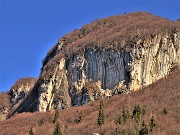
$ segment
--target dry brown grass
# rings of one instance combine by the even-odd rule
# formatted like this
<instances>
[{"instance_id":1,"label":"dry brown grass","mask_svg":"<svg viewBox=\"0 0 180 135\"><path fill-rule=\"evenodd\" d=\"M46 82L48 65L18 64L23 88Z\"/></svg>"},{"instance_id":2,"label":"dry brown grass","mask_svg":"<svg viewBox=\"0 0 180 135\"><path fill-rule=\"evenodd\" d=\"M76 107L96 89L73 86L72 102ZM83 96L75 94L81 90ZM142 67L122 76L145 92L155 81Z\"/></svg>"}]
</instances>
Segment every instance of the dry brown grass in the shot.
<instances>
[{"instance_id":1,"label":"dry brown grass","mask_svg":"<svg viewBox=\"0 0 180 135\"><path fill-rule=\"evenodd\" d=\"M135 131L134 123L131 119L124 125L117 126L115 121L118 114L122 112L122 107L128 107L131 113L135 104L139 104L141 108L145 109L146 113L143 118L147 126L149 127L149 121L152 115L155 117L157 123L157 127L154 133L157 135L176 135L180 134L180 130L179 126L180 120L180 82L180 70L176 69L166 78L162 79L146 88L142 90L128 94L118 95L108 99L104 99L106 119L105 125L101 127L97 127L97 121L99 101L96 101L85 106L73 107L69 108L66 110L61 110L59 119L62 131L63 131L68 135L92 135L92 133L100 133L106 135L114 134L116 128L118 127L121 131L125 130L131 133ZM49 112L43 113L37 112L35 113L26 113L18 114L7 120L0 123L0 131L1 135L26 135L32 126L36 135L51 135L54 129L53 120L54 116L54 112ZM84 120L80 123L76 122L80 110L82 110L84 115ZM165 116L162 112L165 107L168 112Z\"/></svg>"}]
</instances>

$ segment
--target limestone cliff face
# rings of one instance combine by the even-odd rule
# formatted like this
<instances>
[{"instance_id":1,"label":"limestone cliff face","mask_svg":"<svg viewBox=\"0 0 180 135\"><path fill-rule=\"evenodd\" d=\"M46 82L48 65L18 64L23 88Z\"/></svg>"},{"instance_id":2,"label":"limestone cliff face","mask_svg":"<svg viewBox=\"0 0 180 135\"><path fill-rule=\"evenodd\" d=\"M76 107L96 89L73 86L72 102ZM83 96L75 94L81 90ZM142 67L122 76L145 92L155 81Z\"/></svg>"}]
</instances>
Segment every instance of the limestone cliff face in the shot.
<instances>
[{"instance_id":1,"label":"limestone cliff face","mask_svg":"<svg viewBox=\"0 0 180 135\"><path fill-rule=\"evenodd\" d=\"M18 80L17 80L13 86L11 88L9 92L4 93L0 93L0 121L4 120L16 112L17 109L21 104L26 97L29 96L30 91L34 88L35 82L36 84L37 79L33 78L22 78ZM25 105L28 106L28 104ZM24 107L23 110L24 112Z\"/></svg>"},{"instance_id":2,"label":"limestone cliff face","mask_svg":"<svg viewBox=\"0 0 180 135\"><path fill-rule=\"evenodd\" d=\"M21 105L21 112L23 110L48 111L59 108L62 109L72 106L84 105L91 101L105 97L110 97L116 94L126 93L140 89L164 77L176 66L180 66L180 23L171 21L146 13L139 13L133 13L120 16L115 16L104 19L98 20L89 25L85 25L80 29L72 32L62 37L58 42L48 53L43 62L43 66L39 78L30 95L24 101ZM27 110L27 104L30 104Z\"/></svg>"},{"instance_id":3,"label":"limestone cliff face","mask_svg":"<svg viewBox=\"0 0 180 135\"><path fill-rule=\"evenodd\" d=\"M65 105L67 107L71 105L80 105L85 104L90 101L95 99L89 97L90 93L88 91L84 91L84 87L90 82L92 81L96 83L100 81L100 88L96 91L100 93L99 95L105 95L106 91L111 90L106 96L112 96L117 90L122 93L123 89L121 86L118 90L117 87L121 81L125 87L126 91L133 91L137 90L154 82L166 76L170 71L174 64L179 64L180 60L180 32L176 32L171 35L157 35L152 39L143 41L139 40L134 45L131 52L127 52L125 49L115 50L111 49L105 50L93 49L89 49L74 55L66 61L63 57L55 69L51 78L48 83L42 82L39 93L40 98L39 103L39 111L55 109L51 107L54 106L61 108ZM69 98L60 98L54 99L54 95L61 92ZM57 100L58 102L53 102L53 100ZM59 107L58 104L62 104Z\"/></svg>"},{"instance_id":4,"label":"limestone cliff face","mask_svg":"<svg viewBox=\"0 0 180 135\"><path fill-rule=\"evenodd\" d=\"M38 111L48 111L52 109L56 109L59 108L63 109L71 106L71 101L68 92L68 82L66 74L67 72L65 68L65 60L62 58L59 62L55 68L54 66L54 71L50 77L49 76L48 80L42 80L42 84L41 82L38 88L39 97L38 104Z\"/></svg>"},{"instance_id":5,"label":"limestone cliff face","mask_svg":"<svg viewBox=\"0 0 180 135\"><path fill-rule=\"evenodd\" d=\"M101 84L101 89L114 89L118 82L125 80L127 84L130 80L130 77L128 73L128 63L129 63L131 59L130 54L122 50L117 51L111 50L100 50L93 49L89 50L83 52L85 53L74 55L68 62L67 68L68 74L69 88L69 92L73 100L72 99L72 104L75 105L79 105L82 103L78 101L76 93L77 93L81 92L86 83L92 80L95 82L100 82ZM81 102L81 98L79 96L80 100Z\"/></svg>"},{"instance_id":6,"label":"limestone cliff face","mask_svg":"<svg viewBox=\"0 0 180 135\"><path fill-rule=\"evenodd\" d=\"M131 63L131 85L130 89L133 90L137 90L154 82L166 76L174 65L180 65L180 32L176 32L171 35L166 34L161 36L162 35L157 35L153 38L144 42L143 45L148 47L138 47L140 48L135 47L132 53L132 57L133 59Z\"/></svg>"}]
</instances>

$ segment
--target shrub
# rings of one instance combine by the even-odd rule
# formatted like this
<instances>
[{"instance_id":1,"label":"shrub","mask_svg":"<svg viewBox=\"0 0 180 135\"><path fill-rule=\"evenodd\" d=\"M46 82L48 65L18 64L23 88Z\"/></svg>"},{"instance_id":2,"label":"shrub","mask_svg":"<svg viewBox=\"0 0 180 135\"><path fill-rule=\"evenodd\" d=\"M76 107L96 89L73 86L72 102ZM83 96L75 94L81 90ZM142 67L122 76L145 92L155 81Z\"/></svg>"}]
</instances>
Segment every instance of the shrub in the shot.
<instances>
[{"instance_id":1,"label":"shrub","mask_svg":"<svg viewBox=\"0 0 180 135\"><path fill-rule=\"evenodd\" d=\"M45 119L42 117L41 117L38 122L39 126L43 125L45 123Z\"/></svg>"},{"instance_id":2,"label":"shrub","mask_svg":"<svg viewBox=\"0 0 180 135\"><path fill-rule=\"evenodd\" d=\"M90 103L91 108L92 107L94 106L94 102L92 100Z\"/></svg>"},{"instance_id":3,"label":"shrub","mask_svg":"<svg viewBox=\"0 0 180 135\"><path fill-rule=\"evenodd\" d=\"M128 133L126 129L123 129L120 133L123 135L128 135Z\"/></svg>"}]
</instances>

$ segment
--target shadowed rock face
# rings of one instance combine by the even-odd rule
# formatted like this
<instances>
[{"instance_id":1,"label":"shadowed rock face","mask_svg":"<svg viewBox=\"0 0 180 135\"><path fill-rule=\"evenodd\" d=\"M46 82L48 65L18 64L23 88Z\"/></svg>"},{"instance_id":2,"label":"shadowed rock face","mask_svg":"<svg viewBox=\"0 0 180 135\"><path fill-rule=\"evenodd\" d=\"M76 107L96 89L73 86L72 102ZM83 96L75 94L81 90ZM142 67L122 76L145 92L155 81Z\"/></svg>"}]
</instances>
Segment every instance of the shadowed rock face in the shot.
<instances>
[{"instance_id":1,"label":"shadowed rock face","mask_svg":"<svg viewBox=\"0 0 180 135\"><path fill-rule=\"evenodd\" d=\"M44 60L42 70L36 86L30 94L37 93L37 99L29 97L22 103L25 107L26 102L30 103L31 102L35 103L34 110L41 111L49 111L57 108L64 109L73 105L74 106L86 104L90 101L98 99L100 97L108 97L118 93L125 93L137 90L154 82L166 76L170 72L173 67L180 65L180 25L179 23L160 18L147 13L134 13L130 14L111 17L93 22L92 24L83 26L80 30L77 30L62 37L59 41L48 53ZM22 112L24 107L20 107Z\"/></svg>"},{"instance_id":2,"label":"shadowed rock face","mask_svg":"<svg viewBox=\"0 0 180 135\"><path fill-rule=\"evenodd\" d=\"M73 100L72 99L72 104L75 105L81 105L82 103L78 101L81 101L83 96L79 97L76 93L77 93L81 92L83 88L89 81L100 82L100 89L104 90L109 89L113 90L116 85L121 81L125 80L125 81L127 85L130 80L130 75L128 69L128 63L130 63L131 58L130 54L126 52L123 50L113 51L115 50L107 50L105 51L101 50L92 49L88 50L83 52L85 53L81 54L78 54L72 57L68 62L67 69L68 73L69 91L70 94ZM84 101L82 102L86 102L88 101Z\"/></svg>"},{"instance_id":3,"label":"shadowed rock face","mask_svg":"<svg viewBox=\"0 0 180 135\"><path fill-rule=\"evenodd\" d=\"M19 101L27 96L30 90L34 87L36 80L35 78L22 78L16 81L16 82L11 88L9 92L10 97L10 101L12 105L13 106L19 102Z\"/></svg>"}]
</instances>

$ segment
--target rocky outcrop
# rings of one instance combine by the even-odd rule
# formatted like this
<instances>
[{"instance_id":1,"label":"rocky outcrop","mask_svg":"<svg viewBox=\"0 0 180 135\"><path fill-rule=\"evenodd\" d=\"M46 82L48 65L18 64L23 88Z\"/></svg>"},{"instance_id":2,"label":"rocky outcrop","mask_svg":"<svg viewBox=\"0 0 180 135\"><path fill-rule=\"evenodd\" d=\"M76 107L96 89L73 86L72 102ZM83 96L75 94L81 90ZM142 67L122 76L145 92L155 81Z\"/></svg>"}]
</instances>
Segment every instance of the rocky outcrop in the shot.
<instances>
[{"instance_id":1,"label":"rocky outcrop","mask_svg":"<svg viewBox=\"0 0 180 135\"><path fill-rule=\"evenodd\" d=\"M32 110L43 111L48 111L59 108L64 109L71 106L75 106L87 104L89 102L100 98L113 96L114 94L127 93L133 91L135 91L155 82L164 77L170 72L173 67L180 65L180 23L171 21L146 13L132 13L126 15L110 17L106 19L98 20L89 25L85 25L79 30L77 30L62 37L58 42L48 53L43 61L43 65L40 76L31 94L34 98L28 97L22 104L33 102L33 106L37 106ZM35 98L35 96L37 92L37 103ZM21 112L23 109L21 105Z\"/></svg>"},{"instance_id":2,"label":"rocky outcrop","mask_svg":"<svg viewBox=\"0 0 180 135\"><path fill-rule=\"evenodd\" d=\"M82 89L85 85L87 83L91 80L95 82L99 81L101 84L101 89L114 89L118 82L125 80L127 84L130 80L130 77L128 73L128 64L131 60L130 54L122 50L116 51L112 50L108 50L102 51L104 50L89 49L91 50L84 51L84 53L73 56L68 62L67 69L68 73L69 89L70 94L73 99L72 102L73 105L78 105L82 103L75 103L76 101L76 92L78 93L82 91Z\"/></svg>"},{"instance_id":3,"label":"rocky outcrop","mask_svg":"<svg viewBox=\"0 0 180 135\"><path fill-rule=\"evenodd\" d=\"M2 121L6 119L8 115L10 109L10 105L9 98L10 98L8 94L6 92L4 93L0 93L0 121Z\"/></svg>"},{"instance_id":4,"label":"rocky outcrop","mask_svg":"<svg viewBox=\"0 0 180 135\"><path fill-rule=\"evenodd\" d=\"M39 97L38 106L38 111L48 111L52 109L52 108L55 109L59 108L63 109L71 106L71 101L68 92L68 83L66 74L67 72L65 69L65 59L60 59L62 60L58 62L60 63L55 67L54 66L54 70L52 74L49 78L42 80L42 84L41 82L38 88Z\"/></svg>"},{"instance_id":5,"label":"rocky outcrop","mask_svg":"<svg viewBox=\"0 0 180 135\"><path fill-rule=\"evenodd\" d=\"M166 76L170 71L174 65L180 65L180 31L171 34L157 35L153 38L149 40L143 42L142 46L137 48L138 44L135 47L132 53L133 59L131 63L131 84L130 89L133 90L137 90L154 82ZM147 46L148 47L143 47L143 46ZM141 41L137 42L140 43Z\"/></svg>"},{"instance_id":6,"label":"rocky outcrop","mask_svg":"<svg viewBox=\"0 0 180 135\"><path fill-rule=\"evenodd\" d=\"M35 82L36 84L37 79L33 78L22 78L18 80L17 80L14 85L13 85L9 91L9 92L4 93L0 93L0 121L3 120L4 120L16 112L16 110L21 104L26 97L29 96L30 91L34 88ZM28 106L28 104L25 105ZM25 110L24 108L23 110ZM28 109L29 111L29 108Z\"/></svg>"},{"instance_id":7,"label":"rocky outcrop","mask_svg":"<svg viewBox=\"0 0 180 135\"><path fill-rule=\"evenodd\" d=\"M39 111L51 110L52 106L57 106L60 102L61 104L58 108L62 108L62 102L67 107L71 105L80 105L85 104L90 101L96 99L84 89L88 83L92 81L101 83L100 89L96 93L100 95L105 95L109 89L113 91L105 96L110 96L118 90L118 93L120 93L137 90L154 82L164 77L168 74L175 63L179 64L180 58L179 48L180 42L180 33L176 32L171 35L157 35L153 38L149 40L140 40L135 43L133 47L133 51L129 52L122 48L118 50L108 49L109 50L91 49L85 50L78 54L74 55L66 61L62 58L59 65L55 68L53 75L48 83L43 82L38 90L40 94L39 107ZM64 98L60 101L56 100L59 102L53 102L54 98L53 92L55 94L57 90L60 93L64 93L64 95L69 98ZM59 88L62 84L62 82L64 87ZM123 82L121 85L118 83ZM126 86L123 89L122 86ZM47 102L44 101L47 100Z\"/></svg>"},{"instance_id":8,"label":"rocky outcrop","mask_svg":"<svg viewBox=\"0 0 180 135\"><path fill-rule=\"evenodd\" d=\"M12 105L13 106L18 103L18 102L26 97L31 89L34 87L36 80L35 78L22 78L18 80L17 80L13 86L11 88L8 94L10 95L10 101Z\"/></svg>"}]
</instances>

